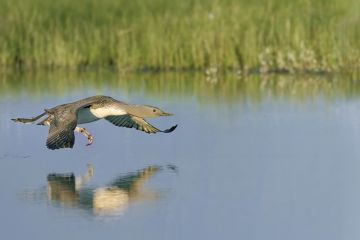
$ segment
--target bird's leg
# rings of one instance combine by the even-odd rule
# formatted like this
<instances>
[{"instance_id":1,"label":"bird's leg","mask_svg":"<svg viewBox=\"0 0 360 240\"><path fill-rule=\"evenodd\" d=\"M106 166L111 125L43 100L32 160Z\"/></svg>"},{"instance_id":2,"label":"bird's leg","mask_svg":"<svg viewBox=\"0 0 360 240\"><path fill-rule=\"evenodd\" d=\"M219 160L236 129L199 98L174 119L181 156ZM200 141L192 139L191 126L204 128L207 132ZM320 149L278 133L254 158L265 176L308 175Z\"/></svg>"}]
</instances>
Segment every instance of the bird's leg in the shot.
<instances>
[{"instance_id":1,"label":"bird's leg","mask_svg":"<svg viewBox=\"0 0 360 240\"><path fill-rule=\"evenodd\" d=\"M87 146L91 145L93 141L93 138L91 134L84 128L80 127L76 127L75 130L75 131L80 133L86 137L88 141L89 142L85 145Z\"/></svg>"}]
</instances>

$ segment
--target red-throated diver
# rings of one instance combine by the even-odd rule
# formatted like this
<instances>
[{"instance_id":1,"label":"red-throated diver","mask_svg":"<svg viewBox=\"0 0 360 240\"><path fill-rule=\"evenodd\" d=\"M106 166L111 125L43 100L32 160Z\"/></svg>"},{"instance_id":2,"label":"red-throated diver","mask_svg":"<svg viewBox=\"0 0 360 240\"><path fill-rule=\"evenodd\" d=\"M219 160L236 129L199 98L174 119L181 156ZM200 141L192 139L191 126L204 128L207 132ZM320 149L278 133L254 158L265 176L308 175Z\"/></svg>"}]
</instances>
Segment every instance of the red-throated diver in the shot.
<instances>
[{"instance_id":1,"label":"red-throated diver","mask_svg":"<svg viewBox=\"0 0 360 240\"><path fill-rule=\"evenodd\" d=\"M96 121L104 118L113 124L120 127L134 128L149 133L155 133L159 132L168 133L174 131L177 126L177 124L166 130L160 130L145 121L144 118L152 118L162 116L170 116L173 114L167 113L156 107L145 105L135 105L122 102L107 96L94 96L70 103L60 105L50 109L45 109L45 112L33 118L17 118L12 120L16 122L27 123L32 123L44 116L47 115L49 116L37 124L50 126L46 145L49 149L72 148L75 141L74 131L79 132L88 138L88 145L92 144L93 140L92 136L85 128L79 127L76 125Z\"/></svg>"}]
</instances>

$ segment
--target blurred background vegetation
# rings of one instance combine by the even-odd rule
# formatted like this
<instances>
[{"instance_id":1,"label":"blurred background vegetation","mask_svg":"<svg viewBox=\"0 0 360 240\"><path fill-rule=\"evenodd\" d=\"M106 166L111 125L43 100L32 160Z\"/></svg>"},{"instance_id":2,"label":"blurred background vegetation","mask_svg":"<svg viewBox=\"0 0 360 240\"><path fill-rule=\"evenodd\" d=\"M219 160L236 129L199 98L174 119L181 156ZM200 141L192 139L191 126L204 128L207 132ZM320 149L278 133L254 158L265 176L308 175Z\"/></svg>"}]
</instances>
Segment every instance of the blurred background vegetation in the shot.
<instances>
[{"instance_id":1,"label":"blurred background vegetation","mask_svg":"<svg viewBox=\"0 0 360 240\"><path fill-rule=\"evenodd\" d=\"M220 0L183 0L179 1L161 0L60 0L56 1L38 0L0 0L0 63L3 67L55 68L113 67L120 70L190 70L233 69L240 73L249 72L351 72L358 71L360 64L360 0L354 0Z\"/></svg>"}]
</instances>

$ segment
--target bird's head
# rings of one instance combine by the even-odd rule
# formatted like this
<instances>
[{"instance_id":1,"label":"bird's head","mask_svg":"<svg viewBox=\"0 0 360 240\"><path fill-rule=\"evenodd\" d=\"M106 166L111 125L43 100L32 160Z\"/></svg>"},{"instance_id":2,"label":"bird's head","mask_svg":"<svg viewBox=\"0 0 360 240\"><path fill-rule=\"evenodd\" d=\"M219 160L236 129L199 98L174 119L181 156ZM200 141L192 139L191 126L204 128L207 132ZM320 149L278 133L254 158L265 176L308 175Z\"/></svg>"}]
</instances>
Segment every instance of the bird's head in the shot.
<instances>
[{"instance_id":1,"label":"bird's head","mask_svg":"<svg viewBox=\"0 0 360 240\"><path fill-rule=\"evenodd\" d=\"M173 114L165 112L162 110L158 108L153 106L145 105L143 111L144 114L142 115L146 115L143 117L152 118L162 116L172 116Z\"/></svg>"}]
</instances>

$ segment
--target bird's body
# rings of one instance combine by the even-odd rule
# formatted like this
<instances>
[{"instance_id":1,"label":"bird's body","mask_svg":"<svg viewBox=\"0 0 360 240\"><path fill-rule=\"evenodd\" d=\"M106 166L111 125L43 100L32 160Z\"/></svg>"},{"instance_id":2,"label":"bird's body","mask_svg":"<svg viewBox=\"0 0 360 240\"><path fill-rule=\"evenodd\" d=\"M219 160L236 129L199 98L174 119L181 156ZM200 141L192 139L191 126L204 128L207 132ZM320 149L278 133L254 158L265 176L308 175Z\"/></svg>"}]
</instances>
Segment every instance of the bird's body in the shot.
<instances>
[{"instance_id":1,"label":"bird's body","mask_svg":"<svg viewBox=\"0 0 360 240\"><path fill-rule=\"evenodd\" d=\"M89 145L92 143L93 139L92 135L83 128L76 126L79 124L83 124L93 122L101 119L105 119L117 126L132 128L143 131L147 133L166 132L164 133L172 132L176 127L176 125L169 129L163 131L156 128L143 119L147 118L172 115L173 114L166 113L155 107L144 105L135 105L122 102L107 96L94 96L66 104L59 105L50 109L45 109L45 112L36 117L28 119L26 118L11 119L16 122L27 123L32 123L44 116L47 115L49 116L37 124L50 126L48 138L46 144L49 149L72 148L75 140L74 131L80 132L81 133L88 138Z\"/></svg>"}]
</instances>

